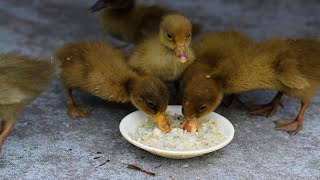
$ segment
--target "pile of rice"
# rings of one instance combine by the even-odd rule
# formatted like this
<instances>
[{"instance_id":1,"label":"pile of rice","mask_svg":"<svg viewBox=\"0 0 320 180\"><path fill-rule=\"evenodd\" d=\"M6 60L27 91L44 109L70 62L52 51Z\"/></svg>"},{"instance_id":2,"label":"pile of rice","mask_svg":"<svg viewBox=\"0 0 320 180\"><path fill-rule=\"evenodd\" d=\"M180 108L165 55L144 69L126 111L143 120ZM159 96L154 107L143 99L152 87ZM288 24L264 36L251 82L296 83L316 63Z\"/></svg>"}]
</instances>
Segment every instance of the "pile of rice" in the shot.
<instances>
[{"instance_id":1,"label":"pile of rice","mask_svg":"<svg viewBox=\"0 0 320 180\"><path fill-rule=\"evenodd\" d=\"M168 150L186 151L187 150L196 150L208 148L216 145L220 143L223 137L223 135L220 129L215 122L213 122L208 119L200 119L201 125L197 132L193 134L181 129L181 125L184 121L183 115L176 115L178 114L171 115L171 113L167 113L167 116L170 122L171 127L171 131L169 133L165 133L158 129L156 124L154 120L150 117L140 126L132 136L134 139L143 144L161 149Z\"/></svg>"}]
</instances>

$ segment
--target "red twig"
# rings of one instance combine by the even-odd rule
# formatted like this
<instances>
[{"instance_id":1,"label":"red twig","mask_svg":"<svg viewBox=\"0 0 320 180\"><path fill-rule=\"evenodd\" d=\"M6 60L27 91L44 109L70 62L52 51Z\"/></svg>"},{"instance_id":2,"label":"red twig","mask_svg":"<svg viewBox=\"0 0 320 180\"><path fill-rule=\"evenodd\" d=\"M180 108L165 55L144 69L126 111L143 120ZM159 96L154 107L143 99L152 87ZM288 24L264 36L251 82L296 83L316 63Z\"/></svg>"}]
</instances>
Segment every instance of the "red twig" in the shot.
<instances>
[{"instance_id":1,"label":"red twig","mask_svg":"<svg viewBox=\"0 0 320 180\"><path fill-rule=\"evenodd\" d=\"M135 170L146 173L147 174L152 176L156 176L156 174L149 171L143 169L135 165L131 164L124 164L127 165L127 168Z\"/></svg>"}]
</instances>

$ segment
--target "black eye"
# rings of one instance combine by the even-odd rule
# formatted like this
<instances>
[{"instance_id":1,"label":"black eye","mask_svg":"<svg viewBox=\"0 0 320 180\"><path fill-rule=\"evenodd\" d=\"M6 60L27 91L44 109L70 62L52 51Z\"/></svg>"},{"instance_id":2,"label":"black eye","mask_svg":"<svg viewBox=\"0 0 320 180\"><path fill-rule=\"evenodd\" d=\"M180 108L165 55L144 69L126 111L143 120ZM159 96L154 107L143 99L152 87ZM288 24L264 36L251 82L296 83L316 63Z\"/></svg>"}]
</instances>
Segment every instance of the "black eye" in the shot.
<instances>
[{"instance_id":1,"label":"black eye","mask_svg":"<svg viewBox=\"0 0 320 180\"><path fill-rule=\"evenodd\" d=\"M147 103L148 107L153 108L157 107L155 106L157 105L152 102L148 101Z\"/></svg>"},{"instance_id":2,"label":"black eye","mask_svg":"<svg viewBox=\"0 0 320 180\"><path fill-rule=\"evenodd\" d=\"M188 34L187 38L190 38L191 34Z\"/></svg>"},{"instance_id":3,"label":"black eye","mask_svg":"<svg viewBox=\"0 0 320 180\"><path fill-rule=\"evenodd\" d=\"M169 33L167 33L167 35L168 39L172 40L172 35Z\"/></svg>"},{"instance_id":4,"label":"black eye","mask_svg":"<svg viewBox=\"0 0 320 180\"><path fill-rule=\"evenodd\" d=\"M198 110L200 112L202 112L206 110L207 108L207 106L206 105L202 105Z\"/></svg>"}]
</instances>

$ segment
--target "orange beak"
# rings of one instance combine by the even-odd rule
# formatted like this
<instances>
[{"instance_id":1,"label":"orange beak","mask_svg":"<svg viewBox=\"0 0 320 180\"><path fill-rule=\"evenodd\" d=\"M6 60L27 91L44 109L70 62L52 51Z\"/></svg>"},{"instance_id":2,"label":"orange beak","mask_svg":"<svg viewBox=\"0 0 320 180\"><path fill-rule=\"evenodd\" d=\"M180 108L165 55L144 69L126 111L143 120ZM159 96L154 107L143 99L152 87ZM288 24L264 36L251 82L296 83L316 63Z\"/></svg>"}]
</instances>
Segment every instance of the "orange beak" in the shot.
<instances>
[{"instance_id":1,"label":"orange beak","mask_svg":"<svg viewBox=\"0 0 320 180\"><path fill-rule=\"evenodd\" d=\"M193 133L197 132L198 128L200 127L200 123L197 118L186 118L185 122L182 125L182 129L186 130L188 132Z\"/></svg>"},{"instance_id":2,"label":"orange beak","mask_svg":"<svg viewBox=\"0 0 320 180\"><path fill-rule=\"evenodd\" d=\"M165 132L169 132L170 131L170 127L169 122L165 114L158 114L153 117L155 120L160 130L161 130Z\"/></svg>"},{"instance_id":3,"label":"orange beak","mask_svg":"<svg viewBox=\"0 0 320 180\"><path fill-rule=\"evenodd\" d=\"M187 60L187 55L185 46L178 45L175 50L176 56L181 63L185 63Z\"/></svg>"}]
</instances>

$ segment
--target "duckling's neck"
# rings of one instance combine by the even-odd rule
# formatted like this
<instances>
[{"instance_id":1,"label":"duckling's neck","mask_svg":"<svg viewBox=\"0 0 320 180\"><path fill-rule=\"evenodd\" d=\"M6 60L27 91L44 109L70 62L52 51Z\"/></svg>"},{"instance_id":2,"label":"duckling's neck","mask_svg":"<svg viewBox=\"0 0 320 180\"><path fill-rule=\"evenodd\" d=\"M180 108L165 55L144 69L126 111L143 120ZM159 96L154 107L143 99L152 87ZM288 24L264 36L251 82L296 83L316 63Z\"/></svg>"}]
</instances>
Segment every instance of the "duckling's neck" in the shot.
<instances>
[{"instance_id":1,"label":"duckling's neck","mask_svg":"<svg viewBox=\"0 0 320 180\"><path fill-rule=\"evenodd\" d=\"M85 90L92 93L94 95L107 100L121 103L125 103L130 102L130 93L128 90L132 82L137 76L136 74L130 71L126 72L125 71L122 75L118 75L117 78L107 77L101 76L94 76L97 77L103 77L101 78L96 78L94 79L96 80L86 84L91 84L89 85L91 86L86 89Z\"/></svg>"},{"instance_id":2,"label":"duckling's neck","mask_svg":"<svg viewBox=\"0 0 320 180\"><path fill-rule=\"evenodd\" d=\"M135 87L138 81L141 76L137 75L133 76L132 76L129 78L124 82L125 86L124 86L126 89L126 97L129 99L131 99L131 97L133 90Z\"/></svg>"},{"instance_id":3,"label":"duckling's neck","mask_svg":"<svg viewBox=\"0 0 320 180\"><path fill-rule=\"evenodd\" d=\"M225 93L239 93L251 90L260 89L276 89L279 87L275 72L273 71L272 64L267 61L263 60L258 60L249 62L242 64L237 67L233 67L232 70L226 73L223 78L224 88Z\"/></svg>"},{"instance_id":4,"label":"duckling's neck","mask_svg":"<svg viewBox=\"0 0 320 180\"><path fill-rule=\"evenodd\" d=\"M170 70L172 74L171 79L167 79L170 80L168 81L175 80L181 76L181 75L188 66L191 65L195 58L192 49L187 47L186 49L188 58L187 62L183 63L182 63L178 60L174 51L166 46L162 45L163 46L166 57L161 60L165 61L162 63L166 63L168 67L167 66L167 70Z\"/></svg>"}]
</instances>

